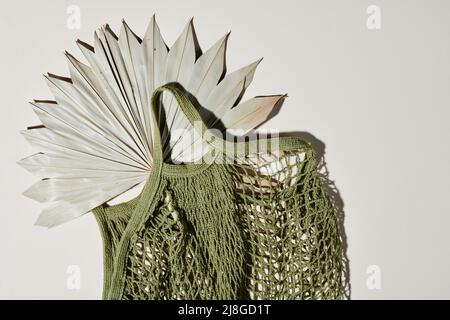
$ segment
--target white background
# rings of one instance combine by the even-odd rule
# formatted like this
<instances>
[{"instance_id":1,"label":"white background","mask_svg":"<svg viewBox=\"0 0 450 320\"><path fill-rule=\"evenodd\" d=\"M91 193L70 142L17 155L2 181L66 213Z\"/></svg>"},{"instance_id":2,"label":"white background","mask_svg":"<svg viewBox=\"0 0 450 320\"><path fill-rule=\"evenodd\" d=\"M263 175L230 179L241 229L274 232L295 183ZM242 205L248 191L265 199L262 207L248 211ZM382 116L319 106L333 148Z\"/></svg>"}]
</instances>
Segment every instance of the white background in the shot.
<instances>
[{"instance_id":1,"label":"white background","mask_svg":"<svg viewBox=\"0 0 450 320\"><path fill-rule=\"evenodd\" d=\"M1 120L1 148L0 298L100 299L102 287L102 257L100 235L92 214L50 230L32 226L42 206L20 194L37 179L14 163L34 152L18 132L39 122L26 101L51 98L42 76L47 71L63 75L68 75L63 50L81 56L75 44L77 38L92 43L94 29L107 22L116 30L124 17L137 34L142 35L151 16L155 13L164 38L170 46L192 15L201 46L205 50L227 31L232 30L227 53L228 70L232 71L261 57L265 57L246 96L287 92L289 96L278 116L265 125L285 131L305 131L324 143L328 168L344 202L345 220L353 299L432 298L450 298L450 203L450 146L450 1L367 1L363 0L267 1L168 1L80 1L17 1L1 2L0 18L1 46L0 60ZM381 8L381 30L368 30L366 9L373 3ZM370 290L366 285L367 267L375 264L381 269L381 290ZM81 8L81 29L68 30L66 9L73 3ZM72 291L67 288L67 267L75 264L81 269L81 289Z\"/></svg>"}]
</instances>

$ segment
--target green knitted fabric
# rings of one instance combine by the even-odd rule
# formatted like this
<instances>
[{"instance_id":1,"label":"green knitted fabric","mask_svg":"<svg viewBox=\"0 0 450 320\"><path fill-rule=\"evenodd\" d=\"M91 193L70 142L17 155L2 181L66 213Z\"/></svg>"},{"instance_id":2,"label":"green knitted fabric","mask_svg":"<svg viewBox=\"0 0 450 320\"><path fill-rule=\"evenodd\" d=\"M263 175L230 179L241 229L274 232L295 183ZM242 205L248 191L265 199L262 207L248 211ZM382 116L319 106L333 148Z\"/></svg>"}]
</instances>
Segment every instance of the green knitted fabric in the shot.
<instances>
[{"instance_id":1,"label":"green knitted fabric","mask_svg":"<svg viewBox=\"0 0 450 320\"><path fill-rule=\"evenodd\" d=\"M271 147L266 151L247 142L234 143L210 137L204 124L201 130L212 149L215 159L229 160L229 155L222 150L234 150L233 162L189 164L185 165L169 164L162 161L160 134L158 128L154 145L154 164L148 180L140 196L126 203L95 208L94 212L100 227L104 243L104 299L339 299L343 297L342 262L342 249L333 207L322 187L314 152L308 143L293 137L260 140ZM172 93L190 122L199 121L201 118L188 95L176 85L170 84L156 90L152 99L152 113L156 112L160 105L160 94L166 90ZM159 128L155 119L152 127Z\"/></svg>"}]
</instances>

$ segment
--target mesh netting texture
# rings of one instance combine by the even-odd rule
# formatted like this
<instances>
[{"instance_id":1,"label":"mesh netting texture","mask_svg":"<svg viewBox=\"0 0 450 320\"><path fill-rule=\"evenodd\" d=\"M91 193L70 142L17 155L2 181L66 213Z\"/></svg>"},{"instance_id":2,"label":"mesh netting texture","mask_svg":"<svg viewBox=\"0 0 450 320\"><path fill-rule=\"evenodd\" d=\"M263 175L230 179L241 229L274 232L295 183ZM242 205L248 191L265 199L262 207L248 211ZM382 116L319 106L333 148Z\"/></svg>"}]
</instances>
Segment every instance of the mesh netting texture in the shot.
<instances>
[{"instance_id":1,"label":"mesh netting texture","mask_svg":"<svg viewBox=\"0 0 450 320\"><path fill-rule=\"evenodd\" d=\"M335 209L323 187L315 153L309 144L295 137L283 137L255 140L267 144L267 148L253 148L250 142L232 142L208 135L208 130L189 95L177 86L168 84L156 90L152 98L152 110L154 114L159 110L162 92L167 91L174 95L183 113L191 123L200 121L204 141L208 142L215 160L227 160L180 165L164 163L158 125L154 116L154 160L152 170L141 194L131 201L113 206L103 205L93 210L99 223L104 243L104 298L109 299L339 299L344 297L344 259Z\"/></svg>"},{"instance_id":2,"label":"mesh netting texture","mask_svg":"<svg viewBox=\"0 0 450 320\"><path fill-rule=\"evenodd\" d=\"M105 259L121 256L122 265L112 267L114 261L105 264L105 298L138 299L343 299L343 275L342 250L337 223L333 207L322 187L313 151L309 147L295 150L250 155L240 159L236 164L215 164L184 174L173 174L162 172L161 183L155 192L157 200L148 217L134 233L126 247L121 241L130 219L130 214L139 203L139 197L122 205L99 208L94 211L102 227L105 243ZM116 251L119 245L123 247L122 254Z\"/></svg>"}]
</instances>

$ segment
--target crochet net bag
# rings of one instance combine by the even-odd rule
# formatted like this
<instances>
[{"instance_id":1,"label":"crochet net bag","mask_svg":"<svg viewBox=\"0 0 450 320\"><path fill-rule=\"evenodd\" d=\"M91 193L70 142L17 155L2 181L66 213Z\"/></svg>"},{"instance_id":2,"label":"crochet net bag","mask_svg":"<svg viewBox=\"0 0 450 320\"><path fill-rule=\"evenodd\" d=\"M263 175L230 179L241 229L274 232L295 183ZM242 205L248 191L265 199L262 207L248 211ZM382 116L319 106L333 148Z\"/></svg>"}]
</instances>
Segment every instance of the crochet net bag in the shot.
<instances>
[{"instance_id":1,"label":"crochet net bag","mask_svg":"<svg viewBox=\"0 0 450 320\"><path fill-rule=\"evenodd\" d=\"M314 152L308 143L294 137L260 139L256 145L249 142L231 142L209 135L191 97L177 85L169 84L155 90L152 99L152 113L159 109L162 91L170 92L191 124L200 121L204 142L210 144L214 160L228 160L188 164L170 164L163 161L160 132L154 119L154 165L143 190L137 198L125 203L109 206L105 204L93 210L99 223L104 243L104 299L338 299L343 297L343 279L342 250L335 213L329 198L322 187ZM230 149L233 155L230 162Z\"/></svg>"}]
</instances>

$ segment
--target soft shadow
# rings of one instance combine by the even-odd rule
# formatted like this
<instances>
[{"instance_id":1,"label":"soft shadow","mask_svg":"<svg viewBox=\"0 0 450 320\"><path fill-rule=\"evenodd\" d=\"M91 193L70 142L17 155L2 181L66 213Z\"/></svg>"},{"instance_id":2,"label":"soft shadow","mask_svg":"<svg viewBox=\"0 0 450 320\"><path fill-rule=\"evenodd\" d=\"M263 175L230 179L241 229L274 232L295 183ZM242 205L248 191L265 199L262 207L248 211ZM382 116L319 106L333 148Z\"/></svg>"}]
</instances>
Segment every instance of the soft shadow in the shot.
<instances>
[{"instance_id":1,"label":"soft shadow","mask_svg":"<svg viewBox=\"0 0 450 320\"><path fill-rule=\"evenodd\" d=\"M349 259L347 254L348 242L344 224L345 220L344 202L334 180L331 180L325 158L325 152L326 146L324 142L320 140L312 134L308 132L296 131L291 132L284 132L279 135L282 136L295 136L310 143L311 146L317 154L318 167L321 177L323 186L325 189L330 199L335 210L342 246L343 276L344 288L344 294L346 299L350 299L351 292Z\"/></svg>"}]
</instances>

